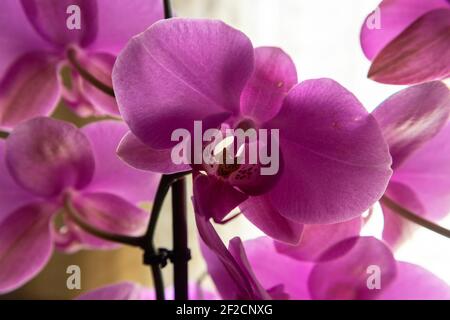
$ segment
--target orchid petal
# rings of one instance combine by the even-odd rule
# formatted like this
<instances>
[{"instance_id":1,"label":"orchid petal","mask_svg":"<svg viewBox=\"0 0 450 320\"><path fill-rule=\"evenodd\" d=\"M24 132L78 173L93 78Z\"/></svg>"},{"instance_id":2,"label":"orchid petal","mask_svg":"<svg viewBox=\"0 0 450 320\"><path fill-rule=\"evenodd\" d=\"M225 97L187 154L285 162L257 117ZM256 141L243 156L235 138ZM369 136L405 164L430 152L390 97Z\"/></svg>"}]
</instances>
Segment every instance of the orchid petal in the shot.
<instances>
[{"instance_id":1,"label":"orchid petal","mask_svg":"<svg viewBox=\"0 0 450 320\"><path fill-rule=\"evenodd\" d=\"M397 169L411 154L427 141L437 134L447 121L450 113L450 90L442 83L437 81L407 88L395 94L389 98L374 110L373 114L380 126L384 136L388 144L393 160L393 169Z\"/></svg>"},{"instance_id":2,"label":"orchid petal","mask_svg":"<svg viewBox=\"0 0 450 320\"><path fill-rule=\"evenodd\" d=\"M22 56L12 64L0 82L0 128L10 129L19 123L38 116L43 116L50 115L56 107L61 94L61 89L59 84L57 59L49 55L32 53Z\"/></svg>"},{"instance_id":3,"label":"orchid petal","mask_svg":"<svg viewBox=\"0 0 450 320\"><path fill-rule=\"evenodd\" d=\"M307 80L290 91L279 114L267 124L270 129L280 129L280 146L283 157L283 170L278 182L268 194L272 204L283 216L298 223L313 224L323 224L336 223L353 219L365 211L382 196L392 173L390 169L391 161L387 145L375 120L352 94L331 79Z\"/></svg>"},{"instance_id":4,"label":"orchid petal","mask_svg":"<svg viewBox=\"0 0 450 320\"><path fill-rule=\"evenodd\" d=\"M87 125L81 129L91 143L96 165L93 178L87 189L91 191L112 193L125 199L135 204L144 201L152 201L158 186L160 175L135 169L122 162L116 154L116 149L121 139L128 129L124 123L119 121L100 121Z\"/></svg>"},{"instance_id":5,"label":"orchid petal","mask_svg":"<svg viewBox=\"0 0 450 320\"><path fill-rule=\"evenodd\" d=\"M449 8L448 0L383 0L378 7L380 15L380 29L375 26L371 26L371 20L377 17L372 13L367 17L361 31L361 43L364 53L369 60L373 60L377 54L410 25L424 14L435 9L444 8Z\"/></svg>"},{"instance_id":6,"label":"orchid petal","mask_svg":"<svg viewBox=\"0 0 450 320\"><path fill-rule=\"evenodd\" d=\"M123 49L128 41L134 36L142 32L158 20L164 18L163 5L160 0L96 0L98 8L98 29L96 37L93 43L88 48L90 51L105 52L116 55Z\"/></svg>"},{"instance_id":7,"label":"orchid petal","mask_svg":"<svg viewBox=\"0 0 450 320\"><path fill-rule=\"evenodd\" d=\"M79 217L91 225L101 230L114 234L130 236L141 236L145 231L149 217L148 213L123 199L115 195L106 193L82 193L72 197L73 205L76 210ZM87 233L69 218L68 226L71 232L75 233L83 246L89 248L106 249L115 248L117 244L104 240Z\"/></svg>"},{"instance_id":8,"label":"orchid petal","mask_svg":"<svg viewBox=\"0 0 450 320\"><path fill-rule=\"evenodd\" d=\"M280 109L283 101L288 92L297 82L297 75L295 66L290 57L279 48L267 47L255 48L255 65L253 74L241 95L241 111L243 115L252 118L260 123L264 123L274 117Z\"/></svg>"},{"instance_id":9,"label":"orchid petal","mask_svg":"<svg viewBox=\"0 0 450 320\"><path fill-rule=\"evenodd\" d=\"M73 125L65 122L48 118L35 118L17 126L7 139L6 144L7 148L6 157L7 164L11 175L20 186L36 195L45 196L54 196L60 194L66 187L83 188L90 182L94 169L94 161L90 144L87 138Z\"/></svg>"},{"instance_id":10,"label":"orchid petal","mask_svg":"<svg viewBox=\"0 0 450 320\"><path fill-rule=\"evenodd\" d=\"M430 272L416 265L403 262L398 262L397 265L398 272L396 277L392 284L383 289L378 299L383 300L450 300L450 286Z\"/></svg>"},{"instance_id":11,"label":"orchid petal","mask_svg":"<svg viewBox=\"0 0 450 320\"><path fill-rule=\"evenodd\" d=\"M288 256L301 261L315 261L319 260L323 253L329 248L343 240L351 237L358 236L362 227L362 217L358 217L349 221L334 224L324 225L304 225L301 241L298 245L294 246L277 242L275 244L277 251Z\"/></svg>"},{"instance_id":12,"label":"orchid petal","mask_svg":"<svg viewBox=\"0 0 450 320\"><path fill-rule=\"evenodd\" d=\"M325 252L323 256L323 262L316 264L311 273L308 282L309 288L313 299L339 300L344 299L374 299L381 290L371 290L368 285L369 281L369 277L372 272L377 272L377 275L381 282L382 288L386 288L394 279L397 273L396 261L388 247L382 242L372 237L354 237L342 241ZM342 251L347 253L342 255Z\"/></svg>"},{"instance_id":13,"label":"orchid petal","mask_svg":"<svg viewBox=\"0 0 450 320\"><path fill-rule=\"evenodd\" d=\"M0 294L9 292L21 286L30 280L40 272L49 260L52 253L52 237L50 224L53 214L58 209L55 205L43 202L26 205L11 213L7 218L0 222Z\"/></svg>"},{"instance_id":14,"label":"orchid petal","mask_svg":"<svg viewBox=\"0 0 450 320\"><path fill-rule=\"evenodd\" d=\"M188 164L175 164L172 159L171 156L172 149L163 149L161 150L153 149L141 142L132 132L128 132L123 138L120 143L117 152L119 157L125 162L133 167L138 169L167 174L182 172L191 170L191 166Z\"/></svg>"},{"instance_id":15,"label":"orchid petal","mask_svg":"<svg viewBox=\"0 0 450 320\"><path fill-rule=\"evenodd\" d=\"M218 21L183 19L176 18L157 22L143 33L133 38L118 58L113 73L113 80L120 111L124 119L129 125L132 132L143 142L153 148L165 149L175 145L171 140L172 131L181 128L193 132L194 121L201 121L204 129L216 127L225 119L239 111L239 100L241 92L251 74L253 66L253 49L250 41L244 34Z\"/></svg>"},{"instance_id":16,"label":"orchid petal","mask_svg":"<svg viewBox=\"0 0 450 320\"><path fill-rule=\"evenodd\" d=\"M438 221L446 216L450 211L450 182L448 178L450 175L450 143L449 139L450 133L450 126L448 123L437 135L426 143L407 159L395 172L393 177L393 181L405 184L415 193L418 200L422 204L424 217L434 221ZM406 203L403 204L408 207Z\"/></svg>"},{"instance_id":17,"label":"orchid petal","mask_svg":"<svg viewBox=\"0 0 450 320\"><path fill-rule=\"evenodd\" d=\"M302 236L303 229L303 225L289 220L282 216L272 205L269 198L266 196L259 196L255 197L250 197L241 204L240 203L239 208L248 220L249 220L262 231L269 236L279 241L295 245L299 242Z\"/></svg>"},{"instance_id":18,"label":"orchid petal","mask_svg":"<svg viewBox=\"0 0 450 320\"><path fill-rule=\"evenodd\" d=\"M70 44L77 44L85 46L91 43L95 38L97 31L97 5L95 1L87 0L21 0L22 5L25 13L38 34L44 39L58 47L63 47ZM80 27L69 28L69 14L77 15L77 12L80 16ZM77 6L80 10L71 12L67 10L72 6Z\"/></svg>"},{"instance_id":19,"label":"orchid petal","mask_svg":"<svg viewBox=\"0 0 450 320\"><path fill-rule=\"evenodd\" d=\"M13 179L10 174L6 164L6 142L0 138L0 222L11 212L28 203L32 203L37 198L19 186Z\"/></svg>"},{"instance_id":20,"label":"orchid petal","mask_svg":"<svg viewBox=\"0 0 450 320\"><path fill-rule=\"evenodd\" d=\"M237 190L227 183L220 180L214 177L203 175L198 175L194 180L194 195L198 208L198 212L206 219L212 218L217 222L222 221L226 215L248 198L245 194Z\"/></svg>"},{"instance_id":21,"label":"orchid petal","mask_svg":"<svg viewBox=\"0 0 450 320\"><path fill-rule=\"evenodd\" d=\"M439 80L444 79L450 76L450 6L446 9L440 9L429 12L420 18L410 26L384 48L376 57L373 62L369 71L368 77L378 82L390 84L406 84L421 83L433 80Z\"/></svg>"}]
</instances>

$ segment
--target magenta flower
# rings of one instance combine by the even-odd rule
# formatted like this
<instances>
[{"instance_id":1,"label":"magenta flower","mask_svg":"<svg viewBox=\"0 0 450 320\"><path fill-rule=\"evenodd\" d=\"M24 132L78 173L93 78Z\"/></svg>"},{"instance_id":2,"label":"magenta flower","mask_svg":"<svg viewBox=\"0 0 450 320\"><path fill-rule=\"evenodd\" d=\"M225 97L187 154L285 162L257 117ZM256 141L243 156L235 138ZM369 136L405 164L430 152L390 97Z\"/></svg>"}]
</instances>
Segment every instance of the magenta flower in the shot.
<instances>
[{"instance_id":1,"label":"magenta flower","mask_svg":"<svg viewBox=\"0 0 450 320\"><path fill-rule=\"evenodd\" d=\"M96 122L79 130L70 124L48 118L36 118L16 126L6 141L0 139L0 293L8 292L20 286L32 278L45 266L51 255L54 247L58 249L71 252L82 247L102 249L115 248L115 244L104 241L84 232L64 207L69 203L78 213L79 217L93 226L114 233L128 235L137 235L144 231L149 214L136 206L139 201L151 201L159 179L158 175L136 170L124 164L115 156L115 149L126 128L121 122L113 121ZM64 227L58 227L53 223L55 218L61 212L64 222Z\"/></svg>"},{"instance_id":2,"label":"magenta flower","mask_svg":"<svg viewBox=\"0 0 450 320\"><path fill-rule=\"evenodd\" d=\"M77 300L155 300L156 298L154 290L147 288L135 283L128 282L121 283L110 285L88 292L77 297ZM189 300L217 300L217 295L202 288L195 284L191 284L189 288L190 295ZM166 296L168 300L174 300L174 292L173 287L166 288Z\"/></svg>"},{"instance_id":3,"label":"magenta flower","mask_svg":"<svg viewBox=\"0 0 450 320\"><path fill-rule=\"evenodd\" d=\"M239 238L231 239L228 251L210 223L204 219L197 221L203 243L203 251L208 267L209 272L219 292L224 299L284 299L307 300L312 299L327 300L356 299L360 300L375 299L385 300L406 299L450 299L450 287L443 281L421 267L407 263L396 261L388 247L383 242L371 237L354 237L345 239L327 249L316 262L299 261L277 251L272 240L266 237L248 241L243 244ZM368 279L377 272L378 278Z\"/></svg>"},{"instance_id":4,"label":"magenta flower","mask_svg":"<svg viewBox=\"0 0 450 320\"><path fill-rule=\"evenodd\" d=\"M12 128L20 122L38 116L50 115L62 96L71 106L87 105L95 107L95 113L118 115L117 105L114 99L81 78L73 64L69 63L69 55L76 55L79 64L104 84L111 85L111 71L117 54L132 36L144 30L158 19L163 18L161 0L132 0L128 1L114 0L5 0L0 2L0 41L2 49L0 56L0 128L7 130ZM74 5L79 7L79 28L69 28L70 13ZM66 67L70 68L71 88L64 87L60 73Z\"/></svg>"},{"instance_id":5,"label":"magenta flower","mask_svg":"<svg viewBox=\"0 0 450 320\"><path fill-rule=\"evenodd\" d=\"M385 198L387 197L401 206L432 221L438 221L450 212L450 182L448 178L450 174L450 127L448 123L450 112L450 90L442 82L430 82L405 89L392 96L375 109L373 114L378 121L389 146L393 161L392 167L394 172L385 194ZM392 247L398 245L411 231L412 224L392 211L385 201L381 201L385 222L383 237Z\"/></svg>"},{"instance_id":6,"label":"magenta flower","mask_svg":"<svg viewBox=\"0 0 450 320\"><path fill-rule=\"evenodd\" d=\"M267 47L253 49L251 42L244 34L218 21L205 20L171 19L156 23L143 33L132 39L118 58L113 74L113 81L121 113L131 130L119 146L119 155L128 163L138 168L165 173L194 170L194 196L200 213L219 222L237 205L245 216L268 235L284 242L297 243L300 238L303 223L335 223L355 218L371 206L383 193L391 173L390 168L391 161L387 146L376 122L353 95L333 80L323 79L305 81L298 84L295 66L289 57L280 49ZM230 166L175 164L171 158L172 148L176 143L170 140L174 130L183 128L194 136L195 121L201 121L204 130L211 128L225 128L279 129L279 138L270 141L280 147L280 169L275 176L263 176L260 172L261 163Z\"/></svg>"},{"instance_id":7,"label":"magenta flower","mask_svg":"<svg viewBox=\"0 0 450 320\"><path fill-rule=\"evenodd\" d=\"M444 79L450 76L450 2L446 0L383 0L375 12L367 17L361 31L361 43L365 56L373 62L369 73L369 77L379 82L393 84L411 84Z\"/></svg>"}]
</instances>

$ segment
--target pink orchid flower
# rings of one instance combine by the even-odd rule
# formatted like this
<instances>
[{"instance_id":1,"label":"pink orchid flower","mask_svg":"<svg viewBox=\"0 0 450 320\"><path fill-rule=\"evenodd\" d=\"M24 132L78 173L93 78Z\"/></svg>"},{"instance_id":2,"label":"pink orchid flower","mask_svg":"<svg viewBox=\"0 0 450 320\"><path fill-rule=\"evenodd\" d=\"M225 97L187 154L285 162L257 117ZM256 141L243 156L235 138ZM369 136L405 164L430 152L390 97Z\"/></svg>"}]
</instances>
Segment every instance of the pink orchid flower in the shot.
<instances>
[{"instance_id":1,"label":"pink orchid flower","mask_svg":"<svg viewBox=\"0 0 450 320\"><path fill-rule=\"evenodd\" d=\"M116 146L127 129L123 123L116 121L103 121L94 123L79 129L68 123L48 118L36 118L16 126L6 141L0 139L0 293L6 293L19 287L31 279L40 272L49 260L54 248L70 252L83 248L107 249L117 247L114 243L99 239L83 231L65 209L67 201L76 209L80 218L93 226L112 233L128 235L139 235L145 231L148 214L135 205L142 201L151 201L157 187L159 175L141 171L131 168L118 159L115 153ZM54 220L59 213L63 213L64 227L57 226Z\"/></svg>"},{"instance_id":2,"label":"pink orchid flower","mask_svg":"<svg viewBox=\"0 0 450 320\"><path fill-rule=\"evenodd\" d=\"M411 84L444 79L450 77L450 0L383 0L375 12L367 17L361 31L361 45L366 56L372 63L369 73L369 77L379 82L391 84Z\"/></svg>"},{"instance_id":3,"label":"pink orchid flower","mask_svg":"<svg viewBox=\"0 0 450 320\"><path fill-rule=\"evenodd\" d=\"M61 97L70 105L84 113L80 108L87 105L96 109L88 111L102 114L119 115L115 100L83 79L70 60L75 56L79 65L105 84L111 86L111 73L116 56L130 38L134 35L141 32L157 20L163 18L162 1L156 0L18 0L2 0L0 4L0 43L1 47L0 60L0 129L9 130L19 123L37 116L51 115ZM76 14L68 10L77 5L80 21L79 29L67 26L71 14ZM70 88L64 85L61 73L66 66L71 80Z\"/></svg>"},{"instance_id":4,"label":"pink orchid flower","mask_svg":"<svg viewBox=\"0 0 450 320\"><path fill-rule=\"evenodd\" d=\"M450 182L448 178L450 174L450 126L448 122L450 111L450 91L445 84L437 81L414 86L403 90L389 98L374 110L373 114L379 123L389 147L393 160L392 168L394 172L384 196L401 206L427 219L436 222L445 217L450 211ZM381 201L385 223L383 237L391 246L396 247L411 233L412 223L392 211L385 201Z\"/></svg>"},{"instance_id":5,"label":"pink orchid flower","mask_svg":"<svg viewBox=\"0 0 450 320\"><path fill-rule=\"evenodd\" d=\"M121 283L110 285L100 288L91 291L83 294L76 298L78 300L156 300L156 296L154 290L147 288L135 283L128 282ZM200 287L194 283L189 285L190 300L217 300L217 295ZM167 300L174 300L174 290L172 286L165 289Z\"/></svg>"},{"instance_id":6,"label":"pink orchid flower","mask_svg":"<svg viewBox=\"0 0 450 320\"><path fill-rule=\"evenodd\" d=\"M345 300L349 299L366 300L370 299L385 300L410 299L441 299L446 300L450 298L450 287L443 281L419 266L395 260L391 251L384 243L372 237L353 237L342 240L323 251L321 256L316 262L300 261L278 251L273 240L267 237L260 238L242 243L239 238L232 239L227 250L210 222L201 218L197 220L202 243L202 247L210 275L223 299L237 299L260 300L271 299L314 300Z\"/></svg>"},{"instance_id":7,"label":"pink orchid flower","mask_svg":"<svg viewBox=\"0 0 450 320\"><path fill-rule=\"evenodd\" d=\"M302 224L336 223L356 218L382 196L391 174L391 159L377 123L352 94L333 80L323 79L304 81L298 84L295 66L287 54L277 48L266 47L254 49L249 39L242 33L219 21L176 18L157 22L144 32L131 40L118 58L113 73L113 80L120 111L131 130L120 144L118 152L120 157L129 164L138 168L163 173L170 173L194 170L194 196L200 213L219 222L234 208L238 207L243 214L266 234L283 242L298 243L301 236ZM171 150L177 144L170 139L175 129L183 128L194 136L195 121L201 121L204 130L211 128L228 128L279 129L279 139L272 140L280 149L280 170L274 176L262 176L259 171L260 164L253 165L245 164L236 166L175 164L171 158Z\"/></svg>"}]
</instances>

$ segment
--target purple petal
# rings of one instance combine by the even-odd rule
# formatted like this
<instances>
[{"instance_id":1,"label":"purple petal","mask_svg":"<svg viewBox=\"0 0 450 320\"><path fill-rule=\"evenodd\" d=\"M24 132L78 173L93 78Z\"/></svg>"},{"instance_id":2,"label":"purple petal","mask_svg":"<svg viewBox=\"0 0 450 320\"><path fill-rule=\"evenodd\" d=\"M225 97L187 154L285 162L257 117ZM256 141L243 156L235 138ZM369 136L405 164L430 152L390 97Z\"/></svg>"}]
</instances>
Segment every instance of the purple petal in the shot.
<instances>
[{"instance_id":1,"label":"purple petal","mask_svg":"<svg viewBox=\"0 0 450 320\"><path fill-rule=\"evenodd\" d=\"M382 49L417 19L426 13L435 9L442 8L449 8L448 0L383 0L379 6L380 12L380 28L370 28L371 23L374 16L369 15L362 27L361 34L361 44L364 52L368 59L372 60ZM369 19L369 25L367 21Z\"/></svg>"},{"instance_id":2,"label":"purple petal","mask_svg":"<svg viewBox=\"0 0 450 320\"><path fill-rule=\"evenodd\" d=\"M36 199L34 196L22 188L14 181L10 174L6 164L6 143L4 139L0 139L0 222L11 212L28 203L34 202Z\"/></svg>"},{"instance_id":3,"label":"purple petal","mask_svg":"<svg viewBox=\"0 0 450 320\"><path fill-rule=\"evenodd\" d=\"M373 270L379 271L380 283L381 288L385 288L394 280L397 271L396 266L396 262L389 248L382 242L372 237L355 237L342 241L325 252L323 256L324 262L316 264L311 273L308 282L310 291L313 299L339 300L344 299L375 299L380 290L374 289L369 289L368 282L371 274L375 274ZM330 257L337 257L337 258L329 260ZM341 252L347 252L343 256Z\"/></svg>"},{"instance_id":4,"label":"purple petal","mask_svg":"<svg viewBox=\"0 0 450 320\"><path fill-rule=\"evenodd\" d=\"M0 79L4 76L5 71L17 60L17 58L27 53L32 52L48 50L51 46L46 42L36 33L25 14L23 11L20 1L14 0L2 0L0 7L0 45L2 49L0 52Z\"/></svg>"},{"instance_id":5,"label":"purple petal","mask_svg":"<svg viewBox=\"0 0 450 320\"><path fill-rule=\"evenodd\" d=\"M48 118L35 118L17 126L6 141L7 150L6 159L8 167L12 176L20 186L36 195L45 196L54 196L60 194L66 187L83 188L90 182L94 169L94 161L90 144L87 138L72 124Z\"/></svg>"},{"instance_id":6,"label":"purple petal","mask_svg":"<svg viewBox=\"0 0 450 320\"><path fill-rule=\"evenodd\" d=\"M285 255L278 253L274 245L273 241L266 237L245 241L244 246L248 259L256 277L265 288L272 288L281 287L282 291L287 294L289 299L296 300L310 300L309 290L307 286L307 280L313 265L312 263L299 261Z\"/></svg>"},{"instance_id":7,"label":"purple petal","mask_svg":"<svg viewBox=\"0 0 450 320\"><path fill-rule=\"evenodd\" d=\"M276 242L275 246L278 252L284 254L301 261L317 261L326 250L341 241L345 239L359 235L362 225L362 217L358 217L349 221L335 224L323 225L304 225L301 241L298 245L294 246Z\"/></svg>"},{"instance_id":8,"label":"purple petal","mask_svg":"<svg viewBox=\"0 0 450 320\"><path fill-rule=\"evenodd\" d=\"M369 71L368 77L378 82L390 84L407 84L420 83L428 81L444 79L450 76L450 46L448 45L450 41L450 9L439 9L430 12L421 17L384 48L375 58Z\"/></svg>"},{"instance_id":9,"label":"purple petal","mask_svg":"<svg viewBox=\"0 0 450 320\"><path fill-rule=\"evenodd\" d=\"M5 219L0 224L0 294L9 292L21 286L30 280L40 272L49 260L52 253L51 219L57 208L55 205L47 203L35 203L24 206L13 212Z\"/></svg>"},{"instance_id":10,"label":"purple petal","mask_svg":"<svg viewBox=\"0 0 450 320\"><path fill-rule=\"evenodd\" d=\"M87 0L21 0L23 8L30 22L41 37L54 45L61 47L72 44L78 44L85 46L91 43L95 38L97 30L97 6L95 1ZM75 5L79 7L80 21L80 28L69 29L68 25L71 16L74 12L66 13L70 5Z\"/></svg>"},{"instance_id":11,"label":"purple petal","mask_svg":"<svg viewBox=\"0 0 450 320\"><path fill-rule=\"evenodd\" d=\"M450 182L448 178L450 175L450 126L448 123L435 137L426 143L406 160L394 173L393 180L404 184L410 188L416 195L418 199L423 206L425 217L432 220L437 221L446 216L450 211Z\"/></svg>"},{"instance_id":12,"label":"purple petal","mask_svg":"<svg viewBox=\"0 0 450 320\"><path fill-rule=\"evenodd\" d=\"M391 158L379 127L375 120L352 94L337 83L329 79L320 79L303 82L290 91L279 114L267 124L269 128L280 130L280 146L283 157L284 168L278 182L269 193L272 204L283 216L299 223L312 224L326 224L342 222L355 218L367 209L383 195L391 174Z\"/></svg>"},{"instance_id":13,"label":"purple petal","mask_svg":"<svg viewBox=\"0 0 450 320\"><path fill-rule=\"evenodd\" d=\"M216 178L200 174L194 180L194 195L198 209L198 213L207 219L212 218L217 222L222 221L226 215L248 198L245 194L237 190L227 183Z\"/></svg>"},{"instance_id":14,"label":"purple petal","mask_svg":"<svg viewBox=\"0 0 450 320\"><path fill-rule=\"evenodd\" d=\"M81 295L76 298L78 300L154 300L154 291L148 288L146 288L138 284L130 282L121 283L110 285L90 291Z\"/></svg>"},{"instance_id":15,"label":"purple petal","mask_svg":"<svg viewBox=\"0 0 450 320\"><path fill-rule=\"evenodd\" d=\"M253 74L241 95L241 110L242 114L255 120L261 123L268 121L276 115L282 106L282 103L288 92L297 82L297 74L295 66L290 57L279 48L267 47L255 48L255 65Z\"/></svg>"},{"instance_id":16,"label":"purple petal","mask_svg":"<svg viewBox=\"0 0 450 320\"><path fill-rule=\"evenodd\" d=\"M296 244L301 240L303 229L303 225L294 222L283 217L272 205L267 196L259 196L255 197L251 197L238 206L239 208L248 220L249 220L262 231L270 237L283 242L291 244Z\"/></svg>"},{"instance_id":17,"label":"purple petal","mask_svg":"<svg viewBox=\"0 0 450 320\"><path fill-rule=\"evenodd\" d=\"M103 53L101 54L88 54L78 60L85 70L86 70L97 79L106 85L112 88L112 78L111 80L113 66L115 61L115 57L108 54ZM119 115L119 112L117 104L114 98L98 89L87 81L81 79L80 88L81 92L88 101L100 111L99 113L115 116Z\"/></svg>"},{"instance_id":18,"label":"purple petal","mask_svg":"<svg viewBox=\"0 0 450 320\"><path fill-rule=\"evenodd\" d=\"M403 90L393 95L376 108L373 114L380 126L384 136L389 146L393 161L393 169L397 169L409 156L423 144L437 134L447 121L450 111L450 91L442 82L431 82L425 84L413 86Z\"/></svg>"},{"instance_id":19,"label":"purple petal","mask_svg":"<svg viewBox=\"0 0 450 320\"><path fill-rule=\"evenodd\" d=\"M47 55L34 53L24 55L14 62L6 72L0 83L0 128L10 129L19 123L38 116L45 116L51 114L56 107L61 94L61 90L58 78L58 61L55 57Z\"/></svg>"},{"instance_id":20,"label":"purple petal","mask_svg":"<svg viewBox=\"0 0 450 320\"><path fill-rule=\"evenodd\" d=\"M132 132L128 132L123 138L120 143L117 152L119 157L125 162L133 167L138 169L167 174L182 172L191 170L191 166L188 164L174 164L171 157L172 149L163 149L161 150L153 149L141 142Z\"/></svg>"},{"instance_id":21,"label":"purple petal","mask_svg":"<svg viewBox=\"0 0 450 320\"><path fill-rule=\"evenodd\" d=\"M145 231L149 217L148 213L123 199L115 195L106 193L84 193L78 195L72 196L72 202L80 217L89 224L101 230L115 234L133 236L141 236ZM116 244L101 239L85 232L72 221L69 218L68 226L71 232L77 235L79 241L84 247L91 248L104 249L115 248Z\"/></svg>"},{"instance_id":22,"label":"purple petal","mask_svg":"<svg viewBox=\"0 0 450 320\"><path fill-rule=\"evenodd\" d=\"M200 237L201 249L207 265L208 271L214 282L218 291L223 299L257 299L262 297L255 297L254 288L259 286L251 281L255 280L248 277L248 274L244 274L241 266L237 263L235 259L227 249L209 221L196 213L196 221ZM194 199L194 207L198 210Z\"/></svg>"},{"instance_id":23,"label":"purple petal","mask_svg":"<svg viewBox=\"0 0 450 320\"><path fill-rule=\"evenodd\" d=\"M398 273L393 283L383 290L378 298L382 300L450 300L450 287L443 281L430 272L424 269L419 266L403 262L398 262L397 265Z\"/></svg>"},{"instance_id":24,"label":"purple petal","mask_svg":"<svg viewBox=\"0 0 450 320\"><path fill-rule=\"evenodd\" d=\"M134 36L142 32L156 21L164 17L162 0L129 0L125 1L119 0L97 0L98 12L98 28L97 35L94 41L89 47L92 51L105 52L116 55L121 51L129 40Z\"/></svg>"},{"instance_id":25,"label":"purple petal","mask_svg":"<svg viewBox=\"0 0 450 320\"><path fill-rule=\"evenodd\" d=\"M383 239L394 249L410 238L413 232L417 227L417 225L402 217L382 202L381 201L384 217ZM419 215L424 216L426 213L423 205L419 200L416 194L407 186L401 183L392 180L389 185L385 195L387 197L401 206Z\"/></svg>"},{"instance_id":26,"label":"purple petal","mask_svg":"<svg viewBox=\"0 0 450 320\"><path fill-rule=\"evenodd\" d=\"M87 189L91 191L112 193L134 203L145 201L152 201L158 185L160 176L156 174L135 169L129 166L120 160L116 153L117 146L128 129L123 122L115 121L101 121L87 125L81 129L90 142L93 152L96 165L93 178Z\"/></svg>"},{"instance_id":27,"label":"purple petal","mask_svg":"<svg viewBox=\"0 0 450 320\"><path fill-rule=\"evenodd\" d=\"M152 148L164 149L172 146L171 135L175 129L183 128L192 132L195 119L203 122L203 128L206 129L217 126L230 115L239 111L239 100L241 92L251 74L253 66L253 49L250 41L244 34L218 21L183 19L176 18L157 22L130 42L118 58L113 73L113 81L121 114L137 137Z\"/></svg>"}]
</instances>

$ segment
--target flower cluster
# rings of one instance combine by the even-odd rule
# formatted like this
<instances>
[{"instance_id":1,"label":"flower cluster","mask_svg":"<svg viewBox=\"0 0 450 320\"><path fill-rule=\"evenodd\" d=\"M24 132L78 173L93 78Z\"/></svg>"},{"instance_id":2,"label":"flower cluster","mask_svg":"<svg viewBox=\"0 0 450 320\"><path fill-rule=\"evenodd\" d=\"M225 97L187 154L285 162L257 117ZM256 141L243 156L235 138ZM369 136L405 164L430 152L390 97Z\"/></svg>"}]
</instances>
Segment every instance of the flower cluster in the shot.
<instances>
[{"instance_id":1,"label":"flower cluster","mask_svg":"<svg viewBox=\"0 0 450 320\"><path fill-rule=\"evenodd\" d=\"M450 3L446 0L385 0L362 26L361 43L365 55L373 62L368 76L379 82L394 84L413 84L386 99L370 114L354 94L332 79L301 79L289 54L276 47L255 47L245 34L219 20L171 18L160 0L40 0L4 0L0 5L0 127L8 136L0 141L0 294L11 292L35 277L47 265L54 248L68 254L80 250L116 248L119 244L132 244L144 250L144 262L151 265L156 286L154 291L130 282L111 285L82 295L79 299L161 299L164 295L159 270L170 259L175 265L190 255L182 238L172 251L154 249L153 235L166 193L175 182L192 175L192 200L201 251L216 292L192 283L165 289L169 297L179 298L182 291L188 289L190 299L450 299L450 286L422 267L395 260L393 252L411 236L413 230L422 226L449 237L450 231L437 223L450 212L450 90L443 80L450 75ZM266 236L245 241L235 236L226 247L214 225L232 228L228 222L241 214ZM80 127L50 117L60 102L81 116L108 115L114 119L101 119ZM384 215L383 237L361 236L361 230L371 218L370 212L379 201ZM174 215L184 207L184 188L180 194L173 191ZM373 28L374 13L381 18L382 29ZM151 215L142 208L145 202L154 202ZM186 221L173 220L177 228L183 230ZM76 23L69 27L68 13Z\"/></svg>"}]
</instances>

